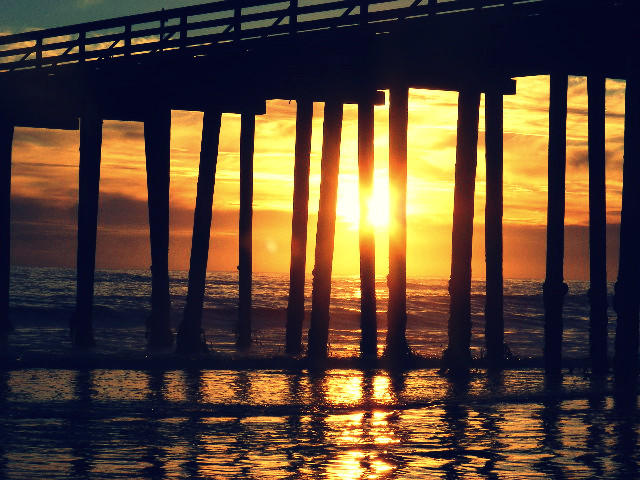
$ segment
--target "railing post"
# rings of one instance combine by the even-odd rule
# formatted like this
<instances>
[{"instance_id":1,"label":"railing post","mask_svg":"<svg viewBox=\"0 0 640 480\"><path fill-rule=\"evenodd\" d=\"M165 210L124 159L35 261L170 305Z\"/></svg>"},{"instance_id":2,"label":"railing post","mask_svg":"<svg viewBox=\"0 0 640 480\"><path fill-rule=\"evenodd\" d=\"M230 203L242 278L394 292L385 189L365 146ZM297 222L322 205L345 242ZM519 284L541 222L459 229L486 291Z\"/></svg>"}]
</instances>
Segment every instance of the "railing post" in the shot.
<instances>
[{"instance_id":1,"label":"railing post","mask_svg":"<svg viewBox=\"0 0 640 480\"><path fill-rule=\"evenodd\" d=\"M36 59L37 63L36 67L41 69L42 65L42 61L43 57L42 55L43 43L43 38L39 36L36 40Z\"/></svg>"},{"instance_id":2,"label":"railing post","mask_svg":"<svg viewBox=\"0 0 640 480\"><path fill-rule=\"evenodd\" d=\"M360 0L360 27L364 27L368 25L368 12L369 0Z\"/></svg>"},{"instance_id":3,"label":"railing post","mask_svg":"<svg viewBox=\"0 0 640 480\"><path fill-rule=\"evenodd\" d=\"M85 61L86 47L86 33L87 32L83 31L79 33L78 38L78 49L79 59L80 63Z\"/></svg>"},{"instance_id":4,"label":"railing post","mask_svg":"<svg viewBox=\"0 0 640 480\"><path fill-rule=\"evenodd\" d=\"M234 28L233 26L234 40L235 42L239 42L241 38L242 20L242 7L239 1L236 0L236 4L234 10Z\"/></svg>"},{"instance_id":5,"label":"railing post","mask_svg":"<svg viewBox=\"0 0 640 480\"><path fill-rule=\"evenodd\" d=\"M509 17L510 16L512 15L513 9L513 0L504 0L504 8L505 16Z\"/></svg>"},{"instance_id":6,"label":"railing post","mask_svg":"<svg viewBox=\"0 0 640 480\"><path fill-rule=\"evenodd\" d=\"M165 12L164 7L161 12L160 24L159 43L159 51L161 52L163 51L164 39L164 33L166 20L165 17Z\"/></svg>"},{"instance_id":7,"label":"railing post","mask_svg":"<svg viewBox=\"0 0 640 480\"><path fill-rule=\"evenodd\" d=\"M182 15L180 18L180 48L184 49L185 47L186 49L188 34L188 20L186 15Z\"/></svg>"},{"instance_id":8,"label":"railing post","mask_svg":"<svg viewBox=\"0 0 640 480\"><path fill-rule=\"evenodd\" d=\"M125 50L124 55L126 56L130 56L131 54L131 36L132 28L131 24L127 24L126 26L125 24L125 38L124 36Z\"/></svg>"},{"instance_id":9,"label":"railing post","mask_svg":"<svg viewBox=\"0 0 640 480\"><path fill-rule=\"evenodd\" d=\"M297 31L297 18L298 0L291 0L290 3L290 19L289 23L290 27L290 33L294 35Z\"/></svg>"}]
</instances>

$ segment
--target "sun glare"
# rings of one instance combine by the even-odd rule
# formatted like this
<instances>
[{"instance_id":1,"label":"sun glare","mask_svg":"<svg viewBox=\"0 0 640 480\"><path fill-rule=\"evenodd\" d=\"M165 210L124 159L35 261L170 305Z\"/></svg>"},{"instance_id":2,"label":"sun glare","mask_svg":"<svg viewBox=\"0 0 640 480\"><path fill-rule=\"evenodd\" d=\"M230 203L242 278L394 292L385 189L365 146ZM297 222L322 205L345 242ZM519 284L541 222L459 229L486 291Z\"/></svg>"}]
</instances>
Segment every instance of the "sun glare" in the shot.
<instances>
[{"instance_id":1,"label":"sun glare","mask_svg":"<svg viewBox=\"0 0 640 480\"><path fill-rule=\"evenodd\" d=\"M388 228L389 220L389 196L387 178L377 178L380 176L376 173L374 184L374 190L368 201L368 212L366 219L369 226L378 231ZM351 181L343 181L340 185L339 195L337 207L337 214L344 222L350 224L352 229L357 230L360 224L360 215L359 192L357 182Z\"/></svg>"}]
</instances>

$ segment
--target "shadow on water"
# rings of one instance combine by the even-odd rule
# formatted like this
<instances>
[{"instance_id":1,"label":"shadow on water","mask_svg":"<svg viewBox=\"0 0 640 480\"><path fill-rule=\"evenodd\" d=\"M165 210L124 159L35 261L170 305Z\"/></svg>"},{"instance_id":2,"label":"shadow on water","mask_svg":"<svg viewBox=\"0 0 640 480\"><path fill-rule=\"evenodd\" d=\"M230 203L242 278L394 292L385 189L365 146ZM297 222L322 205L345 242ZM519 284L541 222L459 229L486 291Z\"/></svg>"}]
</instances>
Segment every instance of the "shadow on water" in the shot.
<instances>
[{"instance_id":1,"label":"shadow on water","mask_svg":"<svg viewBox=\"0 0 640 480\"><path fill-rule=\"evenodd\" d=\"M237 472L244 477L249 477L251 468L251 460L250 456L254 439L254 432L242 422L247 418L241 414L228 425L228 434L233 440L228 450L229 456L232 459L233 465L240 466L240 472ZM233 391L235 395L235 399L242 404L250 404L252 387L250 374L244 370L236 373L232 382Z\"/></svg>"},{"instance_id":2,"label":"shadow on water","mask_svg":"<svg viewBox=\"0 0 640 480\"><path fill-rule=\"evenodd\" d=\"M544 397L538 416L541 426L542 437L539 441L539 448L543 456L541 460L535 463L534 467L540 472L554 479L565 479L567 476L562 465L557 462L558 452L562 451L564 447L562 438L558 423L561 416L562 386L563 378L561 374L545 377L544 382Z\"/></svg>"},{"instance_id":3,"label":"shadow on water","mask_svg":"<svg viewBox=\"0 0 640 480\"><path fill-rule=\"evenodd\" d=\"M187 417L181 428L180 434L184 439L186 444L185 459L181 466L186 477L191 478L198 478L200 474L200 469L198 459L202 451L201 440L201 433L202 427L201 420L201 416L192 411L187 411ZM185 394L187 405L199 405L202 401L202 390L203 384L201 371L196 369L185 370L184 376L185 382Z\"/></svg>"},{"instance_id":4,"label":"shadow on water","mask_svg":"<svg viewBox=\"0 0 640 480\"><path fill-rule=\"evenodd\" d=\"M78 478L88 478L93 468L95 453L93 447L92 420L91 417L93 385L91 370L81 370L76 373L74 385L75 389L75 396L77 400L77 405L72 415L68 416L66 430L69 434L68 441L70 445L73 456L73 460L71 460L71 472L73 477Z\"/></svg>"},{"instance_id":5,"label":"shadow on water","mask_svg":"<svg viewBox=\"0 0 640 480\"><path fill-rule=\"evenodd\" d=\"M607 398L605 393L607 384L607 378L597 375L590 377L590 390L588 398L588 407L584 414L584 420L587 430L587 434L585 443L587 452L578 459L585 464L592 472L596 478L600 478L604 476L605 472L605 466L603 460L606 456L605 442L607 425L606 414L606 402Z\"/></svg>"},{"instance_id":6,"label":"shadow on water","mask_svg":"<svg viewBox=\"0 0 640 480\"><path fill-rule=\"evenodd\" d=\"M612 420L615 442L613 449L613 461L618 465L616 478L623 479L639 478L639 471L637 459L638 429L638 413L637 406L638 398L636 384L632 382L625 384L617 384L614 390Z\"/></svg>"},{"instance_id":7,"label":"shadow on water","mask_svg":"<svg viewBox=\"0 0 640 480\"><path fill-rule=\"evenodd\" d=\"M478 473L489 478L498 478L494 470L497 463L501 461L505 457L500 453L504 450L505 444L500 440L501 429L500 425L504 422L504 414L491 403L478 405L477 410L480 422L481 440L482 444L486 445L485 460L483 465L478 467ZM485 388L489 395L493 396L497 396L503 393L504 387L504 373L500 371L490 371L485 382Z\"/></svg>"},{"instance_id":8,"label":"shadow on water","mask_svg":"<svg viewBox=\"0 0 640 480\"><path fill-rule=\"evenodd\" d=\"M287 464L285 468L291 480L300 478L300 471L305 463L305 459L303 453L293 444L285 448ZM285 417L285 437L292 439L298 439L303 437L303 427L300 414L292 414ZM302 397L303 385L302 374L295 373L289 376L287 383L288 396L292 399L296 399Z\"/></svg>"},{"instance_id":9,"label":"shadow on water","mask_svg":"<svg viewBox=\"0 0 640 480\"><path fill-rule=\"evenodd\" d=\"M157 413L164 402L165 380L164 378L165 374L161 371L155 370L148 372L148 400L151 406L145 420L140 422L138 434L141 440L139 445L144 445L140 461L148 466L143 467L141 474L144 478L155 480L163 479L167 473L165 463L167 453L164 446L166 441L160 429L160 419Z\"/></svg>"},{"instance_id":10,"label":"shadow on water","mask_svg":"<svg viewBox=\"0 0 640 480\"><path fill-rule=\"evenodd\" d=\"M7 402L9 391L9 372L4 370L0 370L0 411L5 412L8 408ZM7 478L7 466L8 460L6 447L4 441L0 441L0 478ZM0 421L0 438L8 439L8 428L11 428L4 422Z\"/></svg>"},{"instance_id":11,"label":"shadow on water","mask_svg":"<svg viewBox=\"0 0 640 480\"><path fill-rule=\"evenodd\" d=\"M470 379L468 375L461 375L448 377L447 390L448 388L447 401L444 402L442 419L443 423L443 435L441 439L443 450L448 461L442 467L448 478L458 478L461 473L460 468L467 460L467 440L466 435L468 428L468 407L459 400L468 393L470 385Z\"/></svg>"}]
</instances>

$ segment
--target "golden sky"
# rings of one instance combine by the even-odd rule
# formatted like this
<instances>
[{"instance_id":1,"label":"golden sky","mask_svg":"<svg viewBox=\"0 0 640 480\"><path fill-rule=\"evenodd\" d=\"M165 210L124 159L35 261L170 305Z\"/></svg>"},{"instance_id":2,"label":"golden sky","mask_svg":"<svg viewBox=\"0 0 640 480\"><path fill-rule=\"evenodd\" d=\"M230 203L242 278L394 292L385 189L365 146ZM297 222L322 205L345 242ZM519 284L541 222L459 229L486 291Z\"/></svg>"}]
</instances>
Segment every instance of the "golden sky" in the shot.
<instances>
[{"instance_id":1,"label":"golden sky","mask_svg":"<svg viewBox=\"0 0 640 480\"><path fill-rule=\"evenodd\" d=\"M12 180L12 257L15 264L74 266L78 168L78 132L17 128L14 140ZM408 232L407 271L409 276L449 276L457 111L457 93L411 89L409 103L408 160ZM549 78L544 76L518 79L517 95L505 97L504 130L504 183L505 277L542 278L544 276L546 210ZM142 123L104 121L97 262L99 268L148 268L150 261L146 204L146 179ZM257 118L254 169L254 272L289 272L296 102L269 101L266 115ZM566 236L566 278L579 279L588 277L588 231L587 109L586 78L570 77L568 97ZM170 268L183 271L188 265L199 155L202 113L176 111L172 112L171 165L171 223ZM215 188L209 270L235 270L237 263L237 233L239 194L239 115L224 114ZM346 104L343 123L334 268L336 274L358 274L357 106ZM617 274L617 236L621 201L624 116L624 82L608 80L607 85L607 199L609 278ZM388 104L375 109L375 204L377 212L377 274L387 274L388 234L383 220L388 193ZM484 278L484 206L485 202L484 103L481 107L474 232L473 277ZM323 104L314 104L311 168L307 266L312 270L319 191Z\"/></svg>"}]
</instances>

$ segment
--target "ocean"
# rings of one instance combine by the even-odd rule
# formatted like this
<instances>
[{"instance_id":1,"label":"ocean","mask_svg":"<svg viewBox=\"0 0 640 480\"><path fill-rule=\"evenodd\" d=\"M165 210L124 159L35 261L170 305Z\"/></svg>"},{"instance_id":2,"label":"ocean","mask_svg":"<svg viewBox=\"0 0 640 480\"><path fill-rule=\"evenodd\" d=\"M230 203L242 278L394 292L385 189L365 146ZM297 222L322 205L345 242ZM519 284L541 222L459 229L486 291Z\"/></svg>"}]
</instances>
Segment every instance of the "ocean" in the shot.
<instances>
[{"instance_id":1,"label":"ocean","mask_svg":"<svg viewBox=\"0 0 640 480\"><path fill-rule=\"evenodd\" d=\"M193 363L171 367L172 354L166 354L162 363L128 368L127 362L146 358L144 327L149 310L150 278L145 271L99 271L96 276L94 325L97 346L90 352L75 352L69 344L67 323L74 306L75 274L73 270L17 267L12 271L11 316L16 328L3 348L4 368L0 369L0 479L75 478L409 479L414 478L639 478L638 429L639 421L636 392L619 388L611 377L592 377L582 368L566 369L560 377L547 379L539 368L514 368L498 374L474 369L466 378L443 377L435 367L400 371L331 368L322 372L272 367L268 360L283 355L285 313L288 288L288 275L254 274L254 346L244 355L258 360L258 368L233 367L213 369ZM437 359L446 345L448 304L447 279L410 278L407 285L408 339L414 352ZM505 280L505 342L520 359L539 359L543 351L543 312L540 280ZM208 273L204 319L207 341L214 354L238 358L233 328L237 312L237 273ZM359 278L339 277L332 282L330 357L347 359L358 355ZM565 304L564 356L579 363L588 355L588 283L571 281ZM484 282L472 282L473 355L482 356ZM174 328L179 322L187 288L186 272L171 272ZM384 278L377 279L380 351L384 342L386 287ZM611 354L616 316L610 311ZM310 278L306 290L307 311L310 307ZM64 358L73 360L71 368L60 363Z\"/></svg>"}]
</instances>

